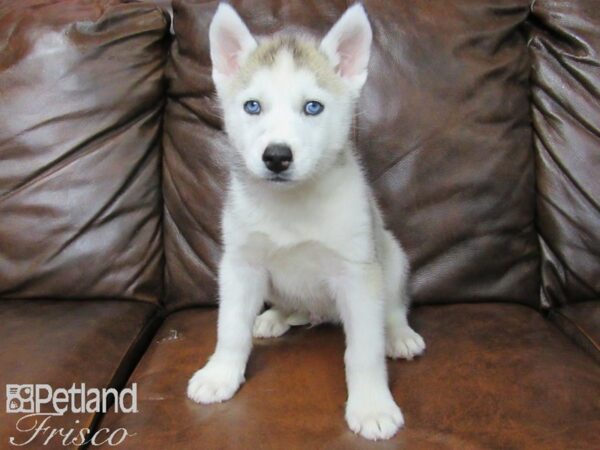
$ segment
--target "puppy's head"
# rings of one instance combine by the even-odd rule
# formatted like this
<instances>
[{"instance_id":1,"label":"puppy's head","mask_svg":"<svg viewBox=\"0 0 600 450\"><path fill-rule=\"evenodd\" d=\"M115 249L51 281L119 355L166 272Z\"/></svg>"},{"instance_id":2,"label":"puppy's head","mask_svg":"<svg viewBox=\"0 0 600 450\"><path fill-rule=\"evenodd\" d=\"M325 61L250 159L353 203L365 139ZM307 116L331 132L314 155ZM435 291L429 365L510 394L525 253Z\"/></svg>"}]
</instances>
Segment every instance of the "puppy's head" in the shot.
<instances>
[{"instance_id":1,"label":"puppy's head","mask_svg":"<svg viewBox=\"0 0 600 450\"><path fill-rule=\"evenodd\" d=\"M364 9L359 3L349 8L320 42L309 37L281 34L258 40L254 38L240 17L230 5L220 4L210 26L210 49L213 68L212 75L223 111L226 130L236 151L231 166L257 180L294 184L326 172L332 167L348 140L355 102L366 79L372 32Z\"/></svg>"}]
</instances>

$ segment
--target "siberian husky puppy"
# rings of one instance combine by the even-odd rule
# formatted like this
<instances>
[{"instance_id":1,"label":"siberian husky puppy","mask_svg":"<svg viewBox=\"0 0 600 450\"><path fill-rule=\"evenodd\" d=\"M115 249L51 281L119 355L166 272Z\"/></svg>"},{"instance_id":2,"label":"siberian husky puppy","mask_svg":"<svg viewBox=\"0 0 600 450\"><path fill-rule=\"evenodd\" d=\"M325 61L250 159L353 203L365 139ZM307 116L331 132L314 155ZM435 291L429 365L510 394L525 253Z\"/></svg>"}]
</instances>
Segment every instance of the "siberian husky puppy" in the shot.
<instances>
[{"instance_id":1,"label":"siberian husky puppy","mask_svg":"<svg viewBox=\"0 0 600 450\"><path fill-rule=\"evenodd\" d=\"M349 8L322 40L295 34L278 34L256 40L231 5L220 4L209 29L213 77L232 148L226 160L231 169L230 185L223 213L224 251L219 271L220 304L216 350L205 366L190 378L187 394L192 400L202 403L220 402L231 398L241 385L254 338L272 338L282 335L293 325L322 322L341 322L346 336L345 366L348 395L345 417L350 429L371 440L390 438L403 424L403 417L388 388L385 356L410 359L424 351L426 343L407 323L408 301L406 283L409 270L406 255L383 221L351 142L351 128L355 105L367 77L372 31L365 11L359 3ZM272 307L258 316L265 302Z\"/></svg>"}]
</instances>

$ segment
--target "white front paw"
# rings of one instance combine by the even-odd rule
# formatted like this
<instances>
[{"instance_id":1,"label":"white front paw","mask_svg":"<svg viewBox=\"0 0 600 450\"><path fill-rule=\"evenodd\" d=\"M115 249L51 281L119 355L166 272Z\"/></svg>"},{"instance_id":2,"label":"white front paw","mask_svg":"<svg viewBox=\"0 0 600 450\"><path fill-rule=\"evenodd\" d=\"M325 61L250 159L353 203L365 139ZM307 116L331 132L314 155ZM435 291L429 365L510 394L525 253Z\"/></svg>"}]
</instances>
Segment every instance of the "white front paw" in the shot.
<instances>
[{"instance_id":1,"label":"white front paw","mask_svg":"<svg viewBox=\"0 0 600 450\"><path fill-rule=\"evenodd\" d=\"M244 380L243 373L239 368L230 365L210 362L203 368L197 371L188 382L187 395L193 401L206 404L220 402L230 399L235 393Z\"/></svg>"},{"instance_id":2,"label":"white front paw","mask_svg":"<svg viewBox=\"0 0 600 450\"><path fill-rule=\"evenodd\" d=\"M426 347L424 340L421 336L409 327L405 327L399 330L390 331L386 337L386 355L391 358L395 359L400 358L411 360L416 356L422 355Z\"/></svg>"},{"instance_id":3,"label":"white front paw","mask_svg":"<svg viewBox=\"0 0 600 450\"><path fill-rule=\"evenodd\" d=\"M346 410L346 420L350 429L355 433L359 434L367 439L376 440L389 439L403 426L404 422L403 416L400 409L391 397L378 400L364 397L360 400L355 400L349 398Z\"/></svg>"},{"instance_id":4,"label":"white front paw","mask_svg":"<svg viewBox=\"0 0 600 450\"><path fill-rule=\"evenodd\" d=\"M258 316L255 321L253 329L253 336L257 338L266 338L279 337L289 330L290 326L287 322L285 316L277 310L269 309Z\"/></svg>"}]
</instances>

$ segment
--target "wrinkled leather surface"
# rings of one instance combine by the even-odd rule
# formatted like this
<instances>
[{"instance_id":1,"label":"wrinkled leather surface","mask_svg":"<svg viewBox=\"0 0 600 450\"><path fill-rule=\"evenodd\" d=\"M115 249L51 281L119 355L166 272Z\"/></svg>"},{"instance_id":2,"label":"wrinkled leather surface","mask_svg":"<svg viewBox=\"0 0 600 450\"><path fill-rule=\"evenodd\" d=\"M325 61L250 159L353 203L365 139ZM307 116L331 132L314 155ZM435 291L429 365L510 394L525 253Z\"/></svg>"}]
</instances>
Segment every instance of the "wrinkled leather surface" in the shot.
<instances>
[{"instance_id":1,"label":"wrinkled leather surface","mask_svg":"<svg viewBox=\"0 0 600 450\"><path fill-rule=\"evenodd\" d=\"M0 411L0 446L8 449L8 439L12 436L22 443L30 433L18 434L15 427L17 420L24 414L6 413L4 392L6 384L23 384L40 383L49 384L54 388L71 387L72 383L85 383L87 387L106 387L123 384L131 368L131 357L156 311L156 307L142 302L133 302L118 300L51 300L43 299L29 300L0 300L0 386L3 392L3 402ZM51 419L52 426L65 429L89 427L94 419L93 414L79 414L69 412ZM55 442L43 447L41 436L34 444L23 448L65 448Z\"/></svg>"},{"instance_id":2,"label":"wrinkled leather surface","mask_svg":"<svg viewBox=\"0 0 600 450\"><path fill-rule=\"evenodd\" d=\"M368 172L390 226L406 247L414 270L413 285L416 302L449 302L478 300L509 300L536 305L539 285L537 242L533 226L535 198L528 97L529 60L525 39L518 26L527 18L529 1L513 1L391 2L375 0L364 2L374 29L374 44L369 77L360 102L355 136ZM226 142L213 93L207 31L217 2L173 2L175 35L167 71L170 89L165 118L164 157L165 240L167 302L173 307L215 301L215 273L220 252L219 217L225 188L227 167L220 150ZM324 34L346 7L346 2L311 3L258 1L233 3L255 33L271 33L292 25Z\"/></svg>"},{"instance_id":3,"label":"wrinkled leather surface","mask_svg":"<svg viewBox=\"0 0 600 450\"><path fill-rule=\"evenodd\" d=\"M596 0L536 0L532 10L534 25L530 47L533 61L532 86L532 105L537 171L537 199L538 223L542 252L542 294L544 303L554 305L600 298L600 179L598 175L600 168L600 104L599 99L600 73L600 10Z\"/></svg>"},{"instance_id":4,"label":"wrinkled leather surface","mask_svg":"<svg viewBox=\"0 0 600 450\"><path fill-rule=\"evenodd\" d=\"M325 326L293 330L282 338L256 341L247 372L247 381L232 400L212 406L198 405L184 397L189 376L209 357L215 342L216 310L197 308L170 314L129 381L139 383L140 413L127 415L108 414L100 425L111 427L125 426L129 431L139 433L130 442L130 447L144 449L250 448L255 449L478 449L501 448L526 449L594 449L600 427L600 367L534 310L523 306L497 303L416 307L411 318L413 324L426 340L428 347L423 357L411 362L397 361L388 363L393 393L405 415L406 428L388 442L370 443L354 435L346 427L343 416L346 393L343 364L343 334L340 328Z\"/></svg>"},{"instance_id":5,"label":"wrinkled leather surface","mask_svg":"<svg viewBox=\"0 0 600 450\"><path fill-rule=\"evenodd\" d=\"M575 342L587 351L600 363L600 301L590 301L566 305L558 309L555 309L550 312L550 318Z\"/></svg>"},{"instance_id":6,"label":"wrinkled leather surface","mask_svg":"<svg viewBox=\"0 0 600 450\"><path fill-rule=\"evenodd\" d=\"M120 1L2 1L0 14L0 298L51 298L132 298L156 302L160 296L162 277L161 204L159 166L160 126L163 97L166 21L160 10L152 4L131 4Z\"/></svg>"}]
</instances>

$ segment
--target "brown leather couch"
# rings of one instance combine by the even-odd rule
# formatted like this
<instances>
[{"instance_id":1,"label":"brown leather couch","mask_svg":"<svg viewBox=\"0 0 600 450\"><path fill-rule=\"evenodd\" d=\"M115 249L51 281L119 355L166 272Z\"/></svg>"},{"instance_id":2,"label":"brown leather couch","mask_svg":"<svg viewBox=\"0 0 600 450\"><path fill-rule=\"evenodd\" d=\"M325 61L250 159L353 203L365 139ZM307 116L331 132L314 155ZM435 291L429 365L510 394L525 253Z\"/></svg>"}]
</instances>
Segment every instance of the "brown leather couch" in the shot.
<instances>
[{"instance_id":1,"label":"brown leather couch","mask_svg":"<svg viewBox=\"0 0 600 450\"><path fill-rule=\"evenodd\" d=\"M360 102L354 134L367 171L391 228L407 249L413 269L411 322L428 343L426 354L413 362L389 362L391 388L406 417L406 427L388 442L370 443L350 433L344 421L343 331L331 326L296 329L280 339L256 342L243 387L231 401L213 406L197 405L185 397L186 381L213 351L216 325L216 268L220 253L219 215L228 172L218 148L225 141L210 75L207 27L218 2L190 1L168 2L105 0L2 0L0 8L0 384L46 383L59 388L82 382L91 387L138 386L138 413L68 414L52 418L52 427L125 429L132 435L119 447L136 449L600 449L600 9L596 0L365 0L375 34L369 77ZM324 33L350 2L255 1L233 2L253 31L267 34L290 26ZM25 438L15 429L19 414L0 412L0 448L10 448L9 437ZM24 448L65 448L59 440L40 437Z\"/></svg>"}]
</instances>

